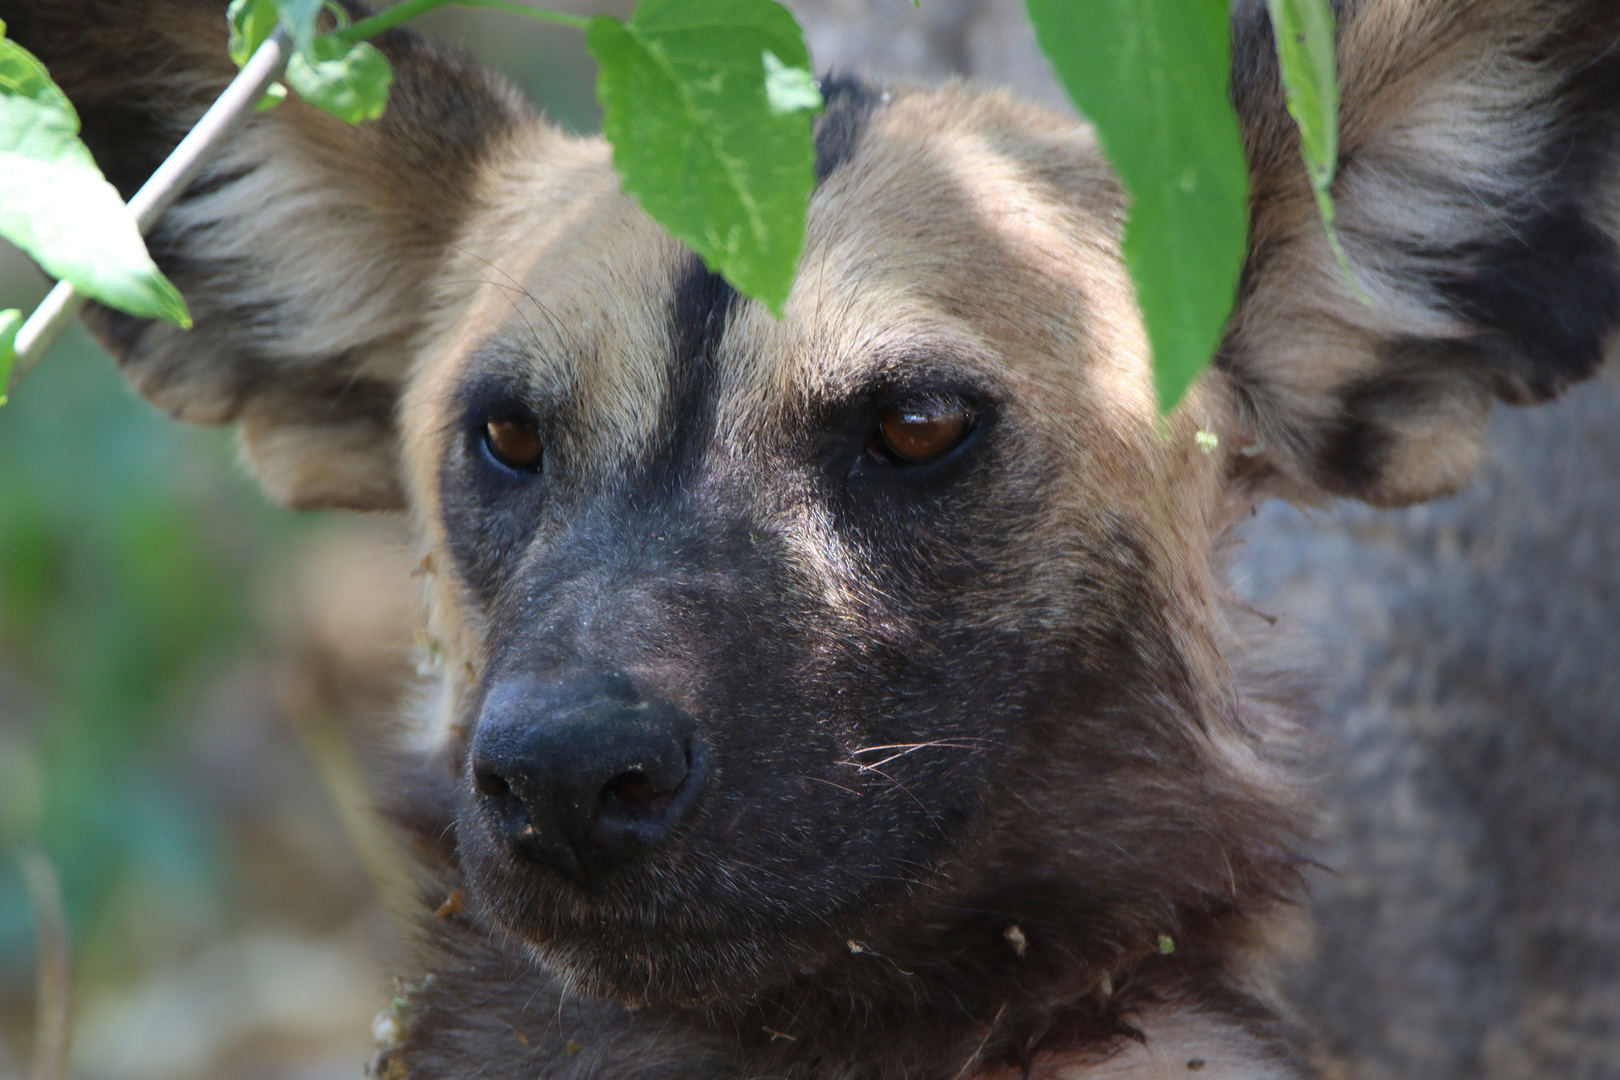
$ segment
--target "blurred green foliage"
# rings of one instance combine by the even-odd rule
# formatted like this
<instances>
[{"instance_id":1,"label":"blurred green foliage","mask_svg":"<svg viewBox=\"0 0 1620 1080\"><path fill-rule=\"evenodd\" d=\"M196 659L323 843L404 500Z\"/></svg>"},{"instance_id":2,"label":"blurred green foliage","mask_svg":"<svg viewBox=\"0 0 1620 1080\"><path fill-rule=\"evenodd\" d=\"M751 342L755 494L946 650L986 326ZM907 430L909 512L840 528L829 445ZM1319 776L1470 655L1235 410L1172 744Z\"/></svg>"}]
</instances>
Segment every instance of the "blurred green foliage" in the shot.
<instances>
[{"instance_id":1,"label":"blurred green foliage","mask_svg":"<svg viewBox=\"0 0 1620 1080\"><path fill-rule=\"evenodd\" d=\"M0 710L0 836L0 851L26 838L42 847L61 873L76 937L93 936L110 897L133 884L156 888L182 911L218 888L218 851L207 818L169 775L168 751L181 698L199 693L198 672L243 643L254 560L291 527L291 519L269 509L233 463L226 434L183 428L162 417L125 388L111 362L76 331L55 348L0 417ZM31 961L31 916L14 861L0 857L0 979L24 978Z\"/></svg>"}]
</instances>

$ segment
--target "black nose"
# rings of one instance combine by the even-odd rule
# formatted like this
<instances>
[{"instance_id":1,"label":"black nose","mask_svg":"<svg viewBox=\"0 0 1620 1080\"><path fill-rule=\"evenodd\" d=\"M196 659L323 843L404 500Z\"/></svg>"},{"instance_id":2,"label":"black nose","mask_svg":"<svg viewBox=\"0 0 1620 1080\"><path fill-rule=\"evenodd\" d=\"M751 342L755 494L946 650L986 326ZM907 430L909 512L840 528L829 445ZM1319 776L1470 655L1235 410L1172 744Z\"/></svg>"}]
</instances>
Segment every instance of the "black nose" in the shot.
<instances>
[{"instance_id":1,"label":"black nose","mask_svg":"<svg viewBox=\"0 0 1620 1080\"><path fill-rule=\"evenodd\" d=\"M665 700L639 694L626 677L611 673L546 683L526 677L504 679L491 688L477 724L469 761L480 807L496 834L516 857L545 863L578 877L611 868L662 842L693 809L704 780L704 748L692 717Z\"/></svg>"}]
</instances>

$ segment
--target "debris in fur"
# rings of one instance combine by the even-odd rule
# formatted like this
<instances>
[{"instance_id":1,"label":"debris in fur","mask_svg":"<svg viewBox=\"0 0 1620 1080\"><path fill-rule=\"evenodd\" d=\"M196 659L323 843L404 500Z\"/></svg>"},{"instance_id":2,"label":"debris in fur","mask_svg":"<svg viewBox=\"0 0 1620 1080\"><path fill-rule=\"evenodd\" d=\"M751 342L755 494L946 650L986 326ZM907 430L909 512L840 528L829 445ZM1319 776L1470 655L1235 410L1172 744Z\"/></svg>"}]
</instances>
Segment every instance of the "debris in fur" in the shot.
<instances>
[{"instance_id":1,"label":"debris in fur","mask_svg":"<svg viewBox=\"0 0 1620 1080\"><path fill-rule=\"evenodd\" d=\"M1027 954L1027 937L1018 924L1012 924L1005 929L1003 935L1018 956L1022 958Z\"/></svg>"},{"instance_id":2,"label":"debris in fur","mask_svg":"<svg viewBox=\"0 0 1620 1080\"><path fill-rule=\"evenodd\" d=\"M1159 934L1157 940L1157 947L1160 954L1165 955L1169 955L1174 953L1176 949L1176 945L1174 939L1168 935L1164 934Z\"/></svg>"},{"instance_id":3,"label":"debris in fur","mask_svg":"<svg viewBox=\"0 0 1620 1080\"><path fill-rule=\"evenodd\" d=\"M393 1049L399 1045L403 1037L403 1026L392 1008L377 1014L372 1023L371 1030L373 1041L379 1049L385 1051Z\"/></svg>"},{"instance_id":4,"label":"debris in fur","mask_svg":"<svg viewBox=\"0 0 1620 1080\"><path fill-rule=\"evenodd\" d=\"M440 921L465 910L463 901L464 895L462 889L454 889L434 912L434 918Z\"/></svg>"},{"instance_id":5,"label":"debris in fur","mask_svg":"<svg viewBox=\"0 0 1620 1080\"><path fill-rule=\"evenodd\" d=\"M425 677L435 672L442 666L446 653L442 642L435 636L423 630L418 630L415 635L414 642L417 654L416 666L417 674Z\"/></svg>"}]
</instances>

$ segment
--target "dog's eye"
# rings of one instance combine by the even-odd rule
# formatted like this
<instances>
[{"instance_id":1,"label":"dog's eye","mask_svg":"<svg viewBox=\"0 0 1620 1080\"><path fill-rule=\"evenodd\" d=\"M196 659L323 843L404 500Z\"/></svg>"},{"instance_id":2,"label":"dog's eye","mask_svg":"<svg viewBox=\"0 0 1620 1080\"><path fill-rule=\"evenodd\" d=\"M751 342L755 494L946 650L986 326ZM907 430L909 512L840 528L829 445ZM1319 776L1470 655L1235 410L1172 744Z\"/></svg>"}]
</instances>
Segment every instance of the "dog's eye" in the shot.
<instances>
[{"instance_id":1,"label":"dog's eye","mask_svg":"<svg viewBox=\"0 0 1620 1080\"><path fill-rule=\"evenodd\" d=\"M872 450L875 456L895 464L919 464L939 458L960 444L972 430L976 419L975 411L956 398L936 398L930 397L904 402L888 409L881 415Z\"/></svg>"},{"instance_id":2,"label":"dog's eye","mask_svg":"<svg viewBox=\"0 0 1620 1080\"><path fill-rule=\"evenodd\" d=\"M522 471L533 471L538 468L542 454L542 444L539 432L534 424L520 421L503 420L488 422L485 431L485 443L491 455L502 464L512 469Z\"/></svg>"}]
</instances>

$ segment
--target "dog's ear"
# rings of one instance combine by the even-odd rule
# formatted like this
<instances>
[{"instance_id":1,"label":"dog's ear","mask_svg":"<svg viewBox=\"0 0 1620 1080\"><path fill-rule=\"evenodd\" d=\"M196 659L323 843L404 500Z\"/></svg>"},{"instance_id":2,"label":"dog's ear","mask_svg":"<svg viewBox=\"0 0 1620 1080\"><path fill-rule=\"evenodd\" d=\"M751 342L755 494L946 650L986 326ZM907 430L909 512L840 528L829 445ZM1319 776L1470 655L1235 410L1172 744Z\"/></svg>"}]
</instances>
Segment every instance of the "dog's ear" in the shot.
<instances>
[{"instance_id":1,"label":"dog's ear","mask_svg":"<svg viewBox=\"0 0 1620 1080\"><path fill-rule=\"evenodd\" d=\"M352 127L294 99L254 116L148 237L155 260L184 294L197 325L189 331L92 306L85 319L141 394L178 418L207 425L239 420L246 453L272 497L288 505L380 509L401 505L394 411L413 345L434 317L433 281L474 194L479 167L531 119L513 92L469 63L399 31L375 42L392 63L395 82L382 119ZM128 198L236 73L228 54L224 0L0 0L10 35L40 56L80 112L85 140L108 177Z\"/></svg>"},{"instance_id":2,"label":"dog's ear","mask_svg":"<svg viewBox=\"0 0 1620 1080\"><path fill-rule=\"evenodd\" d=\"M1252 179L1251 243L1237 307L1218 358L1259 440L1247 450L1269 490L1308 500L1327 492L1395 506L1449 492L1467 480L1481 454L1492 400L1539 403L1593 372L1612 348L1620 311L1620 3L1604 0L1337 0L1342 158L1333 190L1338 229L1366 304L1348 287L1326 242L1299 154L1297 129L1286 113L1264 0L1234 2L1234 100L1242 120Z\"/></svg>"}]
</instances>

